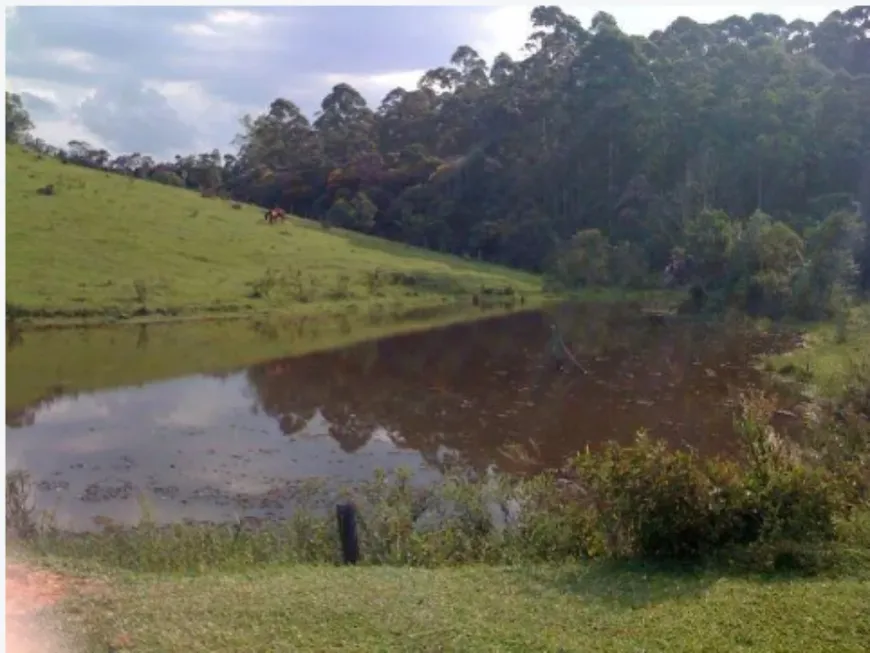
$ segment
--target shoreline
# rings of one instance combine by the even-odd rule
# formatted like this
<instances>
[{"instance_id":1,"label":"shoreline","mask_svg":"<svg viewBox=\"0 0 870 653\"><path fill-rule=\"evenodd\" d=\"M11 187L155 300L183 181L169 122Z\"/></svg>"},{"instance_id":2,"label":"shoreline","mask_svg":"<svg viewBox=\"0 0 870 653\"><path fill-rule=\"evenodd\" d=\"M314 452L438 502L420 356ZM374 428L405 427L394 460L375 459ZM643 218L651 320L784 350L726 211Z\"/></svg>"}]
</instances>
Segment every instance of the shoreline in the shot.
<instances>
[{"instance_id":1,"label":"shoreline","mask_svg":"<svg viewBox=\"0 0 870 653\"><path fill-rule=\"evenodd\" d=\"M655 289L645 290L630 290L606 288L596 289L562 294L547 292L518 292L512 296L479 299L477 294L450 296L440 294L430 298L374 301L370 298L317 304L299 304L270 308L249 308L239 310L194 306L183 308L158 308L144 312L140 309L127 311L114 307L90 310L84 315L72 309L8 309L15 304L7 303L6 323L23 330L94 328L147 324L163 324L275 318L335 318L363 313L404 314L422 310L477 308L488 310L522 311L560 303L635 303L648 304L657 309L664 306L664 311L672 310L683 294L677 291Z\"/></svg>"},{"instance_id":2,"label":"shoreline","mask_svg":"<svg viewBox=\"0 0 870 653\"><path fill-rule=\"evenodd\" d=\"M382 307L380 311L362 311L359 303L353 302L325 304L320 307L309 307L305 305L269 309L233 310L189 310L162 309L120 317L115 317L104 312L85 317L71 315L62 311L55 311L55 315L34 317L32 313L20 318L14 317L10 319L7 311L7 326L11 323L23 330L73 329L94 328L149 324L169 324L281 318L332 319L360 314L396 314L400 316L414 311L443 309L447 311L475 307L470 300L463 298L448 299L444 297L433 301L395 302L388 304L367 302L362 306L370 308ZM532 307L560 301L557 297L542 295L528 295L522 304L518 301L509 306L495 302L479 307L483 310L522 310L526 304Z\"/></svg>"}]
</instances>

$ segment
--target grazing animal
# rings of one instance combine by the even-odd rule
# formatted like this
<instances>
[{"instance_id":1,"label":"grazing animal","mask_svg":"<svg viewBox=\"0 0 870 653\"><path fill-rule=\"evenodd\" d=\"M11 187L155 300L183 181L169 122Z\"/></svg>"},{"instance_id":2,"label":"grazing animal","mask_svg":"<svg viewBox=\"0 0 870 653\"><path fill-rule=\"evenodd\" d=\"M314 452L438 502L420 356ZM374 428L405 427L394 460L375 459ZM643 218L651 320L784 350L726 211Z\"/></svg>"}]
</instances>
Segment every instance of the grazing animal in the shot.
<instances>
[{"instance_id":1,"label":"grazing animal","mask_svg":"<svg viewBox=\"0 0 870 653\"><path fill-rule=\"evenodd\" d=\"M283 221L286 220L286 212L282 209L277 207L272 209L267 210L264 215L266 221L272 224L279 220Z\"/></svg>"}]
</instances>

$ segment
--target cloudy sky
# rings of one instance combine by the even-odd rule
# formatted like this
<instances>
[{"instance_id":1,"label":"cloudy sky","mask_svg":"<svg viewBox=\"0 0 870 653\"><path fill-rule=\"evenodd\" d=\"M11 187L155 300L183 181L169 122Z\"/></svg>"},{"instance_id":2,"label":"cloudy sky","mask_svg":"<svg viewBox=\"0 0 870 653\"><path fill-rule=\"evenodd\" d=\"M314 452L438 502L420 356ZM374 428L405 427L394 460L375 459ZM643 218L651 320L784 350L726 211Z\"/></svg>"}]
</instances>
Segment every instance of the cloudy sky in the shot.
<instances>
[{"instance_id":1,"label":"cloudy sky","mask_svg":"<svg viewBox=\"0 0 870 653\"><path fill-rule=\"evenodd\" d=\"M116 153L138 151L163 157L215 148L228 149L244 113L261 113L276 96L293 100L311 117L332 85L344 81L356 87L375 109L386 92L397 86L414 87L423 71L446 63L458 44L469 44L490 61L501 51L517 56L531 28L529 15L534 5L519 6L239 7L22 7L6 9L7 61L7 89L21 94L36 125L36 135L58 146L78 138ZM749 15L757 11L776 13L789 20L800 17L818 22L838 6L785 4L634 6L616 1L603 5L627 32L648 34L684 14L704 23L735 14ZM597 7L565 3L560 6L587 26Z\"/></svg>"}]
</instances>

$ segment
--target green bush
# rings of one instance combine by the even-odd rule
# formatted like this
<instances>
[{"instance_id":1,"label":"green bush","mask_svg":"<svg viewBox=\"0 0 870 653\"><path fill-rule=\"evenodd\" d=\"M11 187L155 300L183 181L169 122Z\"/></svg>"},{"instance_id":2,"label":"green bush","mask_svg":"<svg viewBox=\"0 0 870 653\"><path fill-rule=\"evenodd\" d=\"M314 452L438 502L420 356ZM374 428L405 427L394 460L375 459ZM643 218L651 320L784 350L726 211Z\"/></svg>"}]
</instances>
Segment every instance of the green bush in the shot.
<instances>
[{"instance_id":1,"label":"green bush","mask_svg":"<svg viewBox=\"0 0 870 653\"><path fill-rule=\"evenodd\" d=\"M649 265L646 252L640 245L624 241L612 246L609 258L609 278L611 282L621 287L630 288L642 288L648 286L649 270Z\"/></svg>"},{"instance_id":2,"label":"green bush","mask_svg":"<svg viewBox=\"0 0 870 653\"><path fill-rule=\"evenodd\" d=\"M570 289L592 286L600 286L609 283L610 247L606 237L597 229L580 230L566 243L556 253L545 275L545 283L554 288L559 287Z\"/></svg>"},{"instance_id":3,"label":"green bush","mask_svg":"<svg viewBox=\"0 0 870 653\"><path fill-rule=\"evenodd\" d=\"M663 443L650 441L641 435L633 447L621 448L611 444L599 455L584 455L574 463L593 506L597 531L609 556L685 560L707 558L735 547L786 542L818 543L834 538L836 517L843 511L839 491L825 474L799 467L782 468L770 473L718 460L702 461L691 453L670 451Z\"/></svg>"},{"instance_id":4,"label":"green bush","mask_svg":"<svg viewBox=\"0 0 870 653\"><path fill-rule=\"evenodd\" d=\"M641 434L631 448L608 445L601 453L581 455L574 463L583 487L587 490L598 529L603 537L608 554L616 557L639 556L678 558L695 557L707 553L720 538L717 516L719 505L728 488L712 478L708 470L702 469L693 455L685 452L669 452L664 443L651 441Z\"/></svg>"},{"instance_id":5,"label":"green bush","mask_svg":"<svg viewBox=\"0 0 870 653\"><path fill-rule=\"evenodd\" d=\"M844 492L845 479L797 457L768 426L772 404L757 396L744 398L744 411L736 426L744 445L744 460L740 462L711 458L702 459L692 451L675 450L640 433L633 445L625 448L612 443L599 452L585 452L576 458L572 465L594 519L597 536L609 556L681 559L705 558L735 547L789 542L816 544L833 539L838 517L847 514Z\"/></svg>"}]
</instances>

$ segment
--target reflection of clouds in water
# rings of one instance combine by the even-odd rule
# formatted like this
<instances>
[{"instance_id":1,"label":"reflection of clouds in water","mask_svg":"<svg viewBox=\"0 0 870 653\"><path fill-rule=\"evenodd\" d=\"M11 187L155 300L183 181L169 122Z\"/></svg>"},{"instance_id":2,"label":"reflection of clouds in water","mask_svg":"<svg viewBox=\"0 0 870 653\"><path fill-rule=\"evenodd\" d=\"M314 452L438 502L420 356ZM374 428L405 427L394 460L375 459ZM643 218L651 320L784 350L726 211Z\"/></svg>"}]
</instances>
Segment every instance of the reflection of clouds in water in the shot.
<instances>
[{"instance_id":1,"label":"reflection of clouds in water","mask_svg":"<svg viewBox=\"0 0 870 653\"><path fill-rule=\"evenodd\" d=\"M103 396L99 397L86 395L75 398L66 397L58 399L37 411L36 418L38 422L47 424L58 423L68 423L72 421L87 421L108 418L116 404L125 402L120 397Z\"/></svg>"},{"instance_id":2,"label":"reflection of clouds in water","mask_svg":"<svg viewBox=\"0 0 870 653\"><path fill-rule=\"evenodd\" d=\"M173 394L172 400L176 405L165 414L154 418L154 425L178 428L200 428L215 427L224 423L229 414L247 409L251 401L244 393L247 384L242 375L235 375L226 379L200 378L197 383L186 384L180 392Z\"/></svg>"},{"instance_id":3,"label":"reflection of clouds in water","mask_svg":"<svg viewBox=\"0 0 870 653\"><path fill-rule=\"evenodd\" d=\"M60 525L77 529L92 527L91 519L99 515L132 525L142 517L137 497L144 494L158 521L185 519L230 519L236 511L258 510L262 499L275 500L274 490L308 479L324 480L331 486L370 480L377 467L389 472L401 466L422 472L421 482L433 473L417 451L396 447L397 434L379 427L360 425L344 404L324 405L313 404L301 411L288 410L278 419L266 413L254 414L249 409L260 402L246 375L232 374L222 379L202 375L64 398L36 409L33 425L7 429L7 469L18 467L29 470L34 483L44 482L36 493L38 509L55 511ZM342 449L342 442L329 436L336 427L358 432L359 448L352 453ZM120 482L131 485L132 496L111 495ZM81 501L84 496L99 496L98 500ZM276 500L289 509L291 504L285 499ZM287 426L293 426L290 438L285 434Z\"/></svg>"},{"instance_id":4,"label":"reflection of clouds in water","mask_svg":"<svg viewBox=\"0 0 870 653\"><path fill-rule=\"evenodd\" d=\"M55 451L64 453L77 454L96 453L117 446L117 436L114 432L92 431L82 435L76 435L64 438L57 443Z\"/></svg>"},{"instance_id":5,"label":"reflection of clouds in water","mask_svg":"<svg viewBox=\"0 0 870 653\"><path fill-rule=\"evenodd\" d=\"M392 445L399 444L401 440L397 432L391 432L382 427L378 427L371 433L371 441L386 443Z\"/></svg>"},{"instance_id":6,"label":"reflection of clouds in water","mask_svg":"<svg viewBox=\"0 0 870 653\"><path fill-rule=\"evenodd\" d=\"M5 450L6 469L7 473L13 471L26 469L26 461L21 451L15 450L7 444Z\"/></svg>"},{"instance_id":7,"label":"reflection of clouds in water","mask_svg":"<svg viewBox=\"0 0 870 653\"><path fill-rule=\"evenodd\" d=\"M245 380L238 374L224 380L199 376L133 387L63 398L37 409L33 425L16 428L7 427L7 452L11 454L7 462L30 470L39 477L62 471L72 475L74 466L101 469L116 466L123 455L131 456L140 464L156 473L170 466L180 440L174 436L183 435L193 427L206 427L214 440L211 445L222 448L219 438L230 429L214 427L223 426L234 417L234 411L247 408L247 401L240 392Z\"/></svg>"},{"instance_id":8,"label":"reflection of clouds in water","mask_svg":"<svg viewBox=\"0 0 870 653\"><path fill-rule=\"evenodd\" d=\"M52 524L59 528L73 531L94 529L98 522L109 521L128 526L139 524L145 516L142 503L136 498L93 504L84 503L67 496L58 498L53 506L50 501L45 501L39 508L49 510L52 514ZM149 515L159 523L176 522L186 519L201 520L224 520L233 518L238 511L233 506L217 506L213 504L197 503L182 504L157 497L146 491L145 495Z\"/></svg>"},{"instance_id":9,"label":"reflection of clouds in water","mask_svg":"<svg viewBox=\"0 0 870 653\"><path fill-rule=\"evenodd\" d=\"M262 463L258 460L255 474L240 473L238 469L223 469L217 468L213 465L186 469L184 474L187 480L200 488L207 487L217 488L224 492L236 494L254 495L266 493L275 486L274 480L281 480L280 471L273 462Z\"/></svg>"},{"instance_id":10,"label":"reflection of clouds in water","mask_svg":"<svg viewBox=\"0 0 870 653\"><path fill-rule=\"evenodd\" d=\"M148 423L160 426L177 427L205 427L214 425L229 412L248 409L249 401L242 392L246 384L243 376L237 374L226 379L198 376L128 388L60 398L36 410L34 426L50 427L55 426L72 427L77 423L91 423L100 422L109 427ZM118 436L122 436L125 429L119 429Z\"/></svg>"},{"instance_id":11,"label":"reflection of clouds in water","mask_svg":"<svg viewBox=\"0 0 870 653\"><path fill-rule=\"evenodd\" d=\"M299 428L295 434L301 437L314 437L327 436L329 433L330 424L323 414L321 409L317 408L314 414L300 430Z\"/></svg>"},{"instance_id":12,"label":"reflection of clouds in water","mask_svg":"<svg viewBox=\"0 0 870 653\"><path fill-rule=\"evenodd\" d=\"M459 456L460 454L457 450L443 445L439 445L435 453L435 458L441 463L449 462L453 459Z\"/></svg>"}]
</instances>

